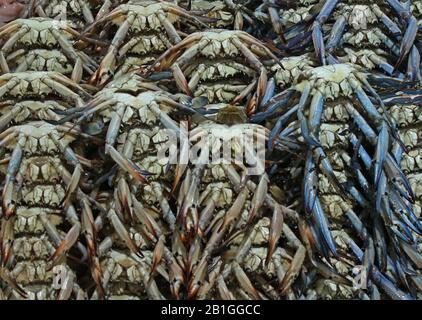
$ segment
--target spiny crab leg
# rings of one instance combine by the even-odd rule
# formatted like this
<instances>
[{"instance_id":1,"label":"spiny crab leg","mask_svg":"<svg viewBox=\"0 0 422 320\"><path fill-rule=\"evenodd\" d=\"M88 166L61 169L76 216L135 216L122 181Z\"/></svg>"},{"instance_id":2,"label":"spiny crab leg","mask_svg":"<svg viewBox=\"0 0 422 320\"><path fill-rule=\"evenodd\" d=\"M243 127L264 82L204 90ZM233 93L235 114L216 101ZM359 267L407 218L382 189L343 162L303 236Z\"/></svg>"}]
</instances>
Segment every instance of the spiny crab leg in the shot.
<instances>
[{"instance_id":1,"label":"spiny crab leg","mask_svg":"<svg viewBox=\"0 0 422 320\"><path fill-rule=\"evenodd\" d=\"M125 227L120 220L114 209L110 209L107 215L110 220L111 221L114 228L118 234L120 238L124 241L128 248L136 255L142 258L143 256L142 252L140 250L130 237L129 233L126 229Z\"/></svg>"},{"instance_id":2,"label":"spiny crab leg","mask_svg":"<svg viewBox=\"0 0 422 320\"><path fill-rule=\"evenodd\" d=\"M3 51L0 51L0 72L3 73L9 73L10 71L10 70L5 57Z\"/></svg>"},{"instance_id":3,"label":"spiny crab leg","mask_svg":"<svg viewBox=\"0 0 422 320\"><path fill-rule=\"evenodd\" d=\"M147 176L151 174L150 173L146 171L141 169L134 163L129 159L124 158L114 147L110 146L109 147L109 153L111 157L122 169L126 171L130 174L137 180L142 183L146 183L147 181Z\"/></svg>"},{"instance_id":4,"label":"spiny crab leg","mask_svg":"<svg viewBox=\"0 0 422 320\"><path fill-rule=\"evenodd\" d=\"M19 169L22 160L23 154L23 147L26 142L26 137L22 135L18 140L18 142L15 147L12 154L7 170L4 189L3 190L3 201L2 205L3 209L3 214L8 218L14 214L15 210L15 205L13 199L13 193L15 177Z\"/></svg>"},{"instance_id":5,"label":"spiny crab leg","mask_svg":"<svg viewBox=\"0 0 422 320\"><path fill-rule=\"evenodd\" d=\"M155 68L160 69L156 71L168 69L174 62L177 57L179 51L187 47L192 43L200 39L201 39L201 35L197 33L189 36L166 51L150 66L151 72ZM196 46L194 45L185 52L186 53L189 49L193 57L196 54L192 48ZM199 51L199 46L194 49ZM189 60L189 55L187 59Z\"/></svg>"},{"instance_id":6,"label":"spiny crab leg","mask_svg":"<svg viewBox=\"0 0 422 320\"><path fill-rule=\"evenodd\" d=\"M321 10L317 16L312 26L312 38L314 43L316 56L322 65L326 65L325 56L325 51L323 38L321 25L326 21L336 6L339 1L337 0L327 0L324 4Z\"/></svg>"},{"instance_id":7,"label":"spiny crab leg","mask_svg":"<svg viewBox=\"0 0 422 320\"><path fill-rule=\"evenodd\" d=\"M4 45L2 46L1 51L6 53L10 51L18 40L31 30L27 27L22 27L21 29L8 39ZM2 37L2 32L0 32L0 37Z\"/></svg>"}]
</instances>

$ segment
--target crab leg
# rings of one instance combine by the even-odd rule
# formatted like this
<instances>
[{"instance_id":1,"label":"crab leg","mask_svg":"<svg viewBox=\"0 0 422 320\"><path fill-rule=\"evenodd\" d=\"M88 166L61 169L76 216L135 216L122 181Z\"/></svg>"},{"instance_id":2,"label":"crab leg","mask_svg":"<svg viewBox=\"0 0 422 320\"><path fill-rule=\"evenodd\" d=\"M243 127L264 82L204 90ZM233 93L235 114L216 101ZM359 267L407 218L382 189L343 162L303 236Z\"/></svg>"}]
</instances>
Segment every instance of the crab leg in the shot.
<instances>
[{"instance_id":1,"label":"crab leg","mask_svg":"<svg viewBox=\"0 0 422 320\"><path fill-rule=\"evenodd\" d=\"M219 275L217 279L217 289L221 298L224 300L235 300L235 298L228 288L222 275Z\"/></svg>"},{"instance_id":2,"label":"crab leg","mask_svg":"<svg viewBox=\"0 0 422 320\"><path fill-rule=\"evenodd\" d=\"M173 44L176 43L180 42L182 40L177 31L173 25L164 15L164 14L159 12L157 15L158 19L159 19L170 38L170 40Z\"/></svg>"},{"instance_id":3,"label":"crab leg","mask_svg":"<svg viewBox=\"0 0 422 320\"><path fill-rule=\"evenodd\" d=\"M409 58L408 61L407 74L410 81L421 81L421 72L419 67L421 63L421 58L418 49L414 46L413 46L410 52Z\"/></svg>"},{"instance_id":4,"label":"crab leg","mask_svg":"<svg viewBox=\"0 0 422 320\"><path fill-rule=\"evenodd\" d=\"M284 295L293 283L299 274L302 268L303 263L306 255L306 250L304 246L300 246L297 250L289 267L280 285L280 292L283 296Z\"/></svg>"},{"instance_id":5,"label":"crab leg","mask_svg":"<svg viewBox=\"0 0 422 320\"><path fill-rule=\"evenodd\" d=\"M268 266L271 259L275 250L276 245L280 237L281 237L284 220L284 217L282 209L280 206L276 205L273 211L272 219L271 221L269 237L267 254L265 262L266 266Z\"/></svg>"},{"instance_id":6,"label":"crab leg","mask_svg":"<svg viewBox=\"0 0 422 320\"><path fill-rule=\"evenodd\" d=\"M257 290L255 288L247 275L242 268L237 262L233 262L233 264L234 274L238 282L243 289L244 290L256 300L261 300L261 296Z\"/></svg>"},{"instance_id":7,"label":"crab leg","mask_svg":"<svg viewBox=\"0 0 422 320\"><path fill-rule=\"evenodd\" d=\"M126 106L123 106L112 113L106 136L105 143L106 141L106 147L105 151L109 153L109 147L113 147L119 133L119 130L121 126L122 118L126 110ZM101 102L95 109L100 110L100 106L104 105ZM105 102L104 107L108 106ZM96 111L91 111L94 112Z\"/></svg>"},{"instance_id":8,"label":"crab leg","mask_svg":"<svg viewBox=\"0 0 422 320\"><path fill-rule=\"evenodd\" d=\"M418 31L418 27L416 18L413 16L411 16L407 23L408 23L406 31L403 37L400 49L400 53L398 61L396 62L395 69L401 64L411 49L415 40Z\"/></svg>"},{"instance_id":9,"label":"crab leg","mask_svg":"<svg viewBox=\"0 0 422 320\"><path fill-rule=\"evenodd\" d=\"M126 171L130 174L137 180L142 183L148 182L146 176L150 174L149 173L141 169L134 163L129 159L124 158L114 147L110 146L109 147L109 153L111 157L122 169Z\"/></svg>"},{"instance_id":10,"label":"crab leg","mask_svg":"<svg viewBox=\"0 0 422 320\"><path fill-rule=\"evenodd\" d=\"M30 31L30 29L26 27L22 27L19 31L14 34L5 42L1 49L1 51L6 53L10 51L19 39L21 38ZM2 36L3 32L0 32L0 39Z\"/></svg>"},{"instance_id":11,"label":"crab leg","mask_svg":"<svg viewBox=\"0 0 422 320\"><path fill-rule=\"evenodd\" d=\"M53 255L49 259L51 263L51 269L58 262L60 258L64 256L69 249L73 247L73 246L77 241L80 234L81 226L79 223L77 223L73 225L73 226L61 241L59 245L57 247Z\"/></svg>"},{"instance_id":12,"label":"crab leg","mask_svg":"<svg viewBox=\"0 0 422 320\"><path fill-rule=\"evenodd\" d=\"M136 255L142 258L143 256L142 252L140 250L136 244L134 243L125 227L122 223L114 210L115 209L110 209L108 213L108 217L112 223L113 226L119 236L125 243L130 250Z\"/></svg>"},{"instance_id":13,"label":"crab leg","mask_svg":"<svg viewBox=\"0 0 422 320\"><path fill-rule=\"evenodd\" d=\"M174 63L171 68L177 87L185 93L190 96L193 96L193 94L190 87L188 82L182 71L177 63Z\"/></svg>"},{"instance_id":14,"label":"crab leg","mask_svg":"<svg viewBox=\"0 0 422 320\"><path fill-rule=\"evenodd\" d=\"M82 167L79 163L75 168L69 183L68 184L66 192L66 195L62 202L63 206L65 209L69 207L71 199L78 187L82 172Z\"/></svg>"},{"instance_id":15,"label":"crab leg","mask_svg":"<svg viewBox=\"0 0 422 320\"><path fill-rule=\"evenodd\" d=\"M325 50L324 46L325 46L322 33L322 29L321 25L326 22L326 21L336 6L339 0L327 0L324 4L321 10L315 19L315 21L312 26L312 37L315 49L315 55L322 65L326 65L325 58Z\"/></svg>"},{"instance_id":16,"label":"crab leg","mask_svg":"<svg viewBox=\"0 0 422 320\"><path fill-rule=\"evenodd\" d=\"M23 136L19 138L18 142L13 151L7 170L6 178L2 196L3 198L2 209L3 207L3 214L8 218L15 213L15 205L13 200L14 192L13 192L16 173L17 173L21 164L23 155L23 147L26 142L26 138L27 137Z\"/></svg>"},{"instance_id":17,"label":"crab leg","mask_svg":"<svg viewBox=\"0 0 422 320\"><path fill-rule=\"evenodd\" d=\"M303 182L303 194L305 205L305 211L307 215L311 214L313 211L317 197L318 180L316 168L312 154L309 151L308 153L305 166L305 176Z\"/></svg>"},{"instance_id":18,"label":"crab leg","mask_svg":"<svg viewBox=\"0 0 422 320\"><path fill-rule=\"evenodd\" d=\"M341 40L345 30L346 24L346 19L344 16L340 16L335 22L333 26L330 34L327 41L326 50L330 51L335 49L339 44Z\"/></svg>"},{"instance_id":19,"label":"crab leg","mask_svg":"<svg viewBox=\"0 0 422 320\"><path fill-rule=\"evenodd\" d=\"M10 71L10 70L7 63L6 59L3 53L3 51L0 51L0 71L3 73L9 73Z\"/></svg>"},{"instance_id":20,"label":"crab leg","mask_svg":"<svg viewBox=\"0 0 422 320\"><path fill-rule=\"evenodd\" d=\"M199 34L192 34L163 53L151 66L151 68L158 67L158 71L167 70L173 63L177 56L179 51L187 47L192 43L200 39L201 35ZM180 62L178 58L178 63L184 64L183 59L189 60L189 57L192 57L196 55L195 50L200 51L200 46L208 44L208 42L205 44L200 42L194 45L185 52L182 56L185 55L186 58L183 58Z\"/></svg>"},{"instance_id":21,"label":"crab leg","mask_svg":"<svg viewBox=\"0 0 422 320\"><path fill-rule=\"evenodd\" d=\"M258 80L257 93L257 104L260 105L262 98L264 95L266 91L267 81L267 73L265 68L262 64L256 57L239 39L235 38L233 38L232 42L243 54L247 60L248 60L257 71L260 71L260 75Z\"/></svg>"},{"instance_id":22,"label":"crab leg","mask_svg":"<svg viewBox=\"0 0 422 320\"><path fill-rule=\"evenodd\" d=\"M248 224L250 224L253 220L257 214L257 213L263 204L265 199L265 195L267 194L269 180L267 175L263 174L258 185L251 202L251 208L249 212L247 225Z\"/></svg>"}]
</instances>

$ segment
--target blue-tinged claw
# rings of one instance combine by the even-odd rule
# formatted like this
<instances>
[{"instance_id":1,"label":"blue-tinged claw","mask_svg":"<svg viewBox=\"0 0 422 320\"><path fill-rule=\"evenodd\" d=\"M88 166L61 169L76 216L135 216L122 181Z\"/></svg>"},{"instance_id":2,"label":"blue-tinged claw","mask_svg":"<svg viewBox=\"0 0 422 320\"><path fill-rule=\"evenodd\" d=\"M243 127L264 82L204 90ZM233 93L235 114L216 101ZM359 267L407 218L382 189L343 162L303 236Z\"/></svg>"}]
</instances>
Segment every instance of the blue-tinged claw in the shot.
<instances>
[{"instance_id":1,"label":"blue-tinged claw","mask_svg":"<svg viewBox=\"0 0 422 320\"><path fill-rule=\"evenodd\" d=\"M407 77L409 81L415 81L421 82L422 80L420 66L421 62L421 58L418 49L414 46L413 46L410 52L409 58L408 61L407 73Z\"/></svg>"},{"instance_id":2,"label":"blue-tinged claw","mask_svg":"<svg viewBox=\"0 0 422 320\"><path fill-rule=\"evenodd\" d=\"M338 60L332 55L328 53L326 59L328 65L338 64L341 62Z\"/></svg>"},{"instance_id":3,"label":"blue-tinged claw","mask_svg":"<svg viewBox=\"0 0 422 320\"><path fill-rule=\"evenodd\" d=\"M325 65L326 64L325 59L325 46L322 32L320 23L317 21L313 23L312 30L312 38L315 50L315 54L318 61L320 61L321 65Z\"/></svg>"},{"instance_id":4,"label":"blue-tinged claw","mask_svg":"<svg viewBox=\"0 0 422 320\"><path fill-rule=\"evenodd\" d=\"M392 258L388 257L388 265L389 263L391 269L394 274L395 278L407 287L408 287L407 278L406 280L406 275L403 269L401 260L394 250L391 251Z\"/></svg>"},{"instance_id":5,"label":"blue-tinged claw","mask_svg":"<svg viewBox=\"0 0 422 320\"><path fill-rule=\"evenodd\" d=\"M327 0L324 4L321 10L316 18L316 20L322 23L324 23L328 18L336 6L339 1L340 0Z\"/></svg>"},{"instance_id":6,"label":"blue-tinged claw","mask_svg":"<svg viewBox=\"0 0 422 320\"><path fill-rule=\"evenodd\" d=\"M419 270L420 269L422 268L422 256L415 247L415 246L405 241L400 241L400 245L403 250L406 254L416 266Z\"/></svg>"},{"instance_id":7,"label":"blue-tinged claw","mask_svg":"<svg viewBox=\"0 0 422 320\"><path fill-rule=\"evenodd\" d=\"M351 223L353 228L357 233L361 239L366 240L369 236L368 232L361 220L359 218L354 211L350 210L346 212L347 219L348 218L349 219Z\"/></svg>"},{"instance_id":8,"label":"blue-tinged claw","mask_svg":"<svg viewBox=\"0 0 422 320\"><path fill-rule=\"evenodd\" d=\"M336 21L333 26L327 42L326 50L329 51L336 48L339 44L342 37L343 36L346 25L346 19L344 16L340 16Z\"/></svg>"},{"instance_id":9,"label":"blue-tinged claw","mask_svg":"<svg viewBox=\"0 0 422 320\"><path fill-rule=\"evenodd\" d=\"M422 105L422 90L419 90L409 89L407 90L401 90L400 92L396 92L392 94L384 94L382 97L383 100L385 105L389 106L397 104L409 104Z\"/></svg>"},{"instance_id":10,"label":"blue-tinged claw","mask_svg":"<svg viewBox=\"0 0 422 320\"><path fill-rule=\"evenodd\" d=\"M265 106L270 99L274 96L275 89L276 87L275 83L274 78L270 78L268 82L267 81L267 86L263 97L261 101L261 103L258 109L258 110L262 109L262 106Z\"/></svg>"},{"instance_id":11,"label":"blue-tinged claw","mask_svg":"<svg viewBox=\"0 0 422 320\"><path fill-rule=\"evenodd\" d=\"M286 90L278 94L270 99L267 103L268 107L265 111L259 112L255 114L250 117L250 121L253 123L259 123L264 121L269 118L270 118L276 115L280 108L288 105L288 103L294 92L293 90ZM288 112L290 111L289 109Z\"/></svg>"},{"instance_id":12,"label":"blue-tinged claw","mask_svg":"<svg viewBox=\"0 0 422 320\"><path fill-rule=\"evenodd\" d=\"M347 111L352 118L354 122L362 132L365 137L374 144L377 140L377 136L375 132L369 125L366 121L360 114L353 106L351 103L346 103L345 106Z\"/></svg>"},{"instance_id":13,"label":"blue-tinged claw","mask_svg":"<svg viewBox=\"0 0 422 320\"><path fill-rule=\"evenodd\" d=\"M277 137L280 131L286 123L293 115L297 114L298 106L297 104L296 106L292 108L287 112L280 117L277 121L270 133L268 140L268 144L267 144L270 151L272 150L275 140Z\"/></svg>"},{"instance_id":14,"label":"blue-tinged claw","mask_svg":"<svg viewBox=\"0 0 422 320\"><path fill-rule=\"evenodd\" d=\"M313 220L322 236L324 240L324 242L327 246L330 252L336 257L337 257L337 253L335 245L330 232L326 218L321 206L320 202L318 198L316 198L315 204L312 212L313 216Z\"/></svg>"},{"instance_id":15,"label":"blue-tinged claw","mask_svg":"<svg viewBox=\"0 0 422 320\"><path fill-rule=\"evenodd\" d=\"M391 226L390 228L395 235L399 237L402 241L404 241L409 244L411 244L411 245L415 243L413 236L410 230L403 222L396 220L394 222L394 226ZM400 227L400 231L399 229Z\"/></svg>"},{"instance_id":16,"label":"blue-tinged claw","mask_svg":"<svg viewBox=\"0 0 422 320\"><path fill-rule=\"evenodd\" d=\"M317 196L318 181L316 169L313 157L310 151L308 153L305 168L304 185L303 187L305 207L305 211L307 215L311 214L314 208L315 203Z\"/></svg>"},{"instance_id":17,"label":"blue-tinged claw","mask_svg":"<svg viewBox=\"0 0 422 320\"><path fill-rule=\"evenodd\" d=\"M334 173L334 171L328 158L323 149L319 147L314 149L315 154L314 155L316 161L321 163L323 172L334 187L344 199L347 199L348 197L343 187L338 180Z\"/></svg>"},{"instance_id":18,"label":"blue-tinged claw","mask_svg":"<svg viewBox=\"0 0 422 320\"><path fill-rule=\"evenodd\" d=\"M301 126L301 133L306 143L311 146L317 147L321 147L320 143L317 141L315 137L314 138L310 132L309 132L307 120L302 111L299 109L297 113L298 113L298 118L300 122Z\"/></svg>"},{"instance_id":19,"label":"blue-tinged claw","mask_svg":"<svg viewBox=\"0 0 422 320\"><path fill-rule=\"evenodd\" d=\"M382 117L379 112L375 107L362 88L358 87L354 88L358 98L358 99L367 113L370 118L375 122L379 121L383 118Z\"/></svg>"},{"instance_id":20,"label":"blue-tinged claw","mask_svg":"<svg viewBox=\"0 0 422 320\"><path fill-rule=\"evenodd\" d=\"M378 264L381 269L382 270L386 270L387 264L387 250L386 237L384 233L383 225L379 216L373 215L373 235L376 253Z\"/></svg>"},{"instance_id":21,"label":"blue-tinged claw","mask_svg":"<svg viewBox=\"0 0 422 320\"><path fill-rule=\"evenodd\" d=\"M375 10L380 10L377 13L381 21L388 29L391 34L397 39L401 37L402 32L398 25L392 20L383 12L379 9L378 8Z\"/></svg>"},{"instance_id":22,"label":"blue-tinged claw","mask_svg":"<svg viewBox=\"0 0 422 320\"><path fill-rule=\"evenodd\" d=\"M301 129L301 133L305 141L308 145L316 147L320 147L321 145L320 144L313 135L311 131L310 132L308 124L308 120L306 117L303 112L306 102L308 99L310 91L310 87L309 84L305 86L299 102L298 105L298 109L297 114L299 122L300 120ZM317 120L313 119L315 120L313 121L319 121ZM310 124L313 125L313 123ZM321 109L322 111L322 106Z\"/></svg>"},{"instance_id":23,"label":"blue-tinged claw","mask_svg":"<svg viewBox=\"0 0 422 320\"><path fill-rule=\"evenodd\" d=\"M369 275L372 281L379 287L391 298L397 300L414 300L409 294L402 291L396 287L395 283L386 276L380 272L380 270L374 265L371 270ZM348 246L360 261L363 261L364 254L357 244L351 239L346 239ZM374 245L377 250L377 243L375 238ZM387 261L388 256L386 252L385 256Z\"/></svg>"},{"instance_id":24,"label":"blue-tinged claw","mask_svg":"<svg viewBox=\"0 0 422 320\"><path fill-rule=\"evenodd\" d=\"M375 206L376 212L381 213L382 208L381 207L383 197L386 195L387 182L387 178L384 172L382 172L381 176L378 183L377 189L375 202Z\"/></svg>"},{"instance_id":25,"label":"blue-tinged claw","mask_svg":"<svg viewBox=\"0 0 422 320\"><path fill-rule=\"evenodd\" d=\"M384 71L389 75L393 75L394 71L395 71L393 66L386 62L379 62L378 65L378 67Z\"/></svg>"},{"instance_id":26,"label":"blue-tinged claw","mask_svg":"<svg viewBox=\"0 0 422 320\"><path fill-rule=\"evenodd\" d=\"M309 120L309 130L313 133L315 133L318 128L319 128L324 109L324 99L322 94L318 91L313 95L313 97L310 106L309 115L310 119Z\"/></svg>"},{"instance_id":27,"label":"blue-tinged claw","mask_svg":"<svg viewBox=\"0 0 422 320\"><path fill-rule=\"evenodd\" d=\"M409 11L407 10L406 9L400 1L396 0L386 0L386 1L391 7L400 17L401 18L405 18L408 14L409 16Z\"/></svg>"},{"instance_id":28,"label":"blue-tinged claw","mask_svg":"<svg viewBox=\"0 0 422 320\"><path fill-rule=\"evenodd\" d=\"M372 278L375 283L391 298L395 300L415 300L409 294L404 292L398 288L397 288L395 284L384 275L377 269L373 267L372 274Z\"/></svg>"},{"instance_id":29,"label":"blue-tinged claw","mask_svg":"<svg viewBox=\"0 0 422 320\"><path fill-rule=\"evenodd\" d=\"M286 147L290 150L303 150L304 148L303 144L301 144L298 140L298 135L296 134L297 128L296 126L290 126L281 131L277 139L276 138L276 142Z\"/></svg>"},{"instance_id":30,"label":"blue-tinged claw","mask_svg":"<svg viewBox=\"0 0 422 320\"><path fill-rule=\"evenodd\" d=\"M358 149L358 151L357 151L360 158L364 164L367 170L369 170L372 161L371 158L364 148L360 143L358 138L353 134L351 134L350 137L350 141L353 147Z\"/></svg>"},{"instance_id":31,"label":"blue-tinged claw","mask_svg":"<svg viewBox=\"0 0 422 320\"><path fill-rule=\"evenodd\" d=\"M411 16L408 21L408 23L406 31L403 37L400 49L400 53L398 61L396 62L395 69L397 69L403 61L409 52L412 47L418 31L417 20L414 16Z\"/></svg>"},{"instance_id":32,"label":"blue-tinged claw","mask_svg":"<svg viewBox=\"0 0 422 320\"><path fill-rule=\"evenodd\" d=\"M367 77L370 84L373 85L384 88L389 88L402 89L413 85L412 83L403 81L403 80L398 78L385 76L383 75L371 73Z\"/></svg>"},{"instance_id":33,"label":"blue-tinged claw","mask_svg":"<svg viewBox=\"0 0 422 320\"><path fill-rule=\"evenodd\" d=\"M368 202L359 190L353 185L349 182L349 183L344 184L346 190L351 197L362 207L368 207Z\"/></svg>"},{"instance_id":34,"label":"blue-tinged claw","mask_svg":"<svg viewBox=\"0 0 422 320\"><path fill-rule=\"evenodd\" d=\"M388 149L389 141L389 134L387 126L385 122L383 122L381 128L380 135L379 133L376 149L374 163L374 180L375 186L376 188L378 184L381 176L382 170L387 153Z\"/></svg>"},{"instance_id":35,"label":"blue-tinged claw","mask_svg":"<svg viewBox=\"0 0 422 320\"><path fill-rule=\"evenodd\" d=\"M397 190L393 190L393 192L391 192L391 201L394 205L396 208L395 212L397 217L402 220L416 233L422 235L422 225L418 218L415 215L411 207L405 203L401 197L397 194Z\"/></svg>"},{"instance_id":36,"label":"blue-tinged claw","mask_svg":"<svg viewBox=\"0 0 422 320\"><path fill-rule=\"evenodd\" d=\"M414 203L415 201L415 196L413 191L406 177L401 169L392 156L388 152L385 163L385 167L384 167L389 178L390 176L393 181L393 182L400 181L405 188L407 192L407 194L406 198L409 202Z\"/></svg>"}]
</instances>

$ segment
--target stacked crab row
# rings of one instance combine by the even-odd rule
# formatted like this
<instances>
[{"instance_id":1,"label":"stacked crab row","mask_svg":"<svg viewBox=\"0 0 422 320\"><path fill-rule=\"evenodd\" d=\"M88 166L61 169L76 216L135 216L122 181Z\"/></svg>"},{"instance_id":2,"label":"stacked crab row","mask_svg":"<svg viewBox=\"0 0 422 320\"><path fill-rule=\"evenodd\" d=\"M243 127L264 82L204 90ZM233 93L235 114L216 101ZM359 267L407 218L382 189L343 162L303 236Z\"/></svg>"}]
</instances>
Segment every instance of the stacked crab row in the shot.
<instances>
[{"instance_id":1,"label":"stacked crab row","mask_svg":"<svg viewBox=\"0 0 422 320\"><path fill-rule=\"evenodd\" d=\"M1 255L1 292L4 299L296 299L410 299L422 296L421 257L419 122L420 40L418 36L420 2L381 1L371 4L351 0L251 1L201 1L171 2L146 0L112 1L61 0L29 2L19 18L0 28L0 76L2 176Z\"/></svg>"}]
</instances>

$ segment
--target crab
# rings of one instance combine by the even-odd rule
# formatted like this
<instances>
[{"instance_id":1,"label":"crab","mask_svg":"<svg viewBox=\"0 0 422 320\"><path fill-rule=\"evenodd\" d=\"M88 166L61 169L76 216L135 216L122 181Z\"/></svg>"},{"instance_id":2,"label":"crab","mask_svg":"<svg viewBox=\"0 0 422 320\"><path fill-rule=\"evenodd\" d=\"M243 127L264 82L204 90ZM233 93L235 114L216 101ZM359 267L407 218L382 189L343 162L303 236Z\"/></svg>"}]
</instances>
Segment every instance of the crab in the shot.
<instances>
[{"instance_id":1,"label":"crab","mask_svg":"<svg viewBox=\"0 0 422 320\"><path fill-rule=\"evenodd\" d=\"M18 19L0 28L0 37L4 37L5 41L0 49L0 66L2 73L8 73L12 67L16 67L19 71L32 70L53 71L72 73L72 78L77 82L81 80L84 69L90 76L97 68L97 63L86 54L73 48L72 41L76 41L80 34L72 28L67 21L59 21L46 18L33 18L29 19ZM25 53L26 57L22 58Z\"/></svg>"},{"instance_id":2,"label":"crab","mask_svg":"<svg viewBox=\"0 0 422 320\"><path fill-rule=\"evenodd\" d=\"M325 256L337 256L336 247L329 228L341 228L345 221L356 214L354 208L368 208L369 201L377 202L377 210L383 211L380 205L385 181L392 181L401 191L402 198L412 197L412 193L404 176L388 149L389 135L397 136L393 121L387 112L381 114L367 96L366 89L381 106L383 104L379 97L367 81L365 76L357 66L349 64L336 64L310 69L304 72L302 80L279 95L286 96L286 92L296 91L300 92L299 102L279 116L270 135L269 146L286 132L299 130L301 138L309 147L306 158L303 186L304 209L315 229L318 246ZM251 119L260 121L273 115L295 95L288 97L262 113L254 115ZM355 148L365 163L361 169L348 170L353 166L354 157L349 153L350 148ZM376 149L371 165L365 162L372 157L365 150L368 145ZM370 187L378 191L373 199L367 198ZM363 146L359 149L359 131L365 134ZM366 179L366 170L373 169L371 182ZM347 184L351 176L356 177L357 184ZM297 122L291 122L292 114L297 111ZM349 125L352 119L357 129ZM356 97L354 104L350 102L351 97ZM400 183L395 179L400 176ZM385 225L390 223L385 219Z\"/></svg>"},{"instance_id":3,"label":"crab","mask_svg":"<svg viewBox=\"0 0 422 320\"><path fill-rule=\"evenodd\" d=\"M187 22L204 27L206 25L197 18L182 8L171 2L143 0L138 1L133 0L121 5L99 19L86 30L86 33L102 25L104 34L110 28L118 27L105 56L101 62L100 67L92 79L102 85L106 83L117 71L116 77L117 77L133 69L137 69L153 62L157 56L175 44L181 41L181 37L176 29L175 25L178 21L183 24ZM118 60L123 60L123 63L119 63Z\"/></svg>"},{"instance_id":4,"label":"crab","mask_svg":"<svg viewBox=\"0 0 422 320\"><path fill-rule=\"evenodd\" d=\"M193 33L176 45L165 52L156 62L153 67L157 71L171 69L177 85L182 92L194 97L203 96L207 97L209 103L222 102L226 103L230 102L236 104L255 91L254 97L250 98L248 109L255 109L260 103L266 91L267 85L267 71L262 61L262 58L278 60L272 52L258 40L243 31L219 30L208 30L210 31Z\"/></svg>"},{"instance_id":5,"label":"crab","mask_svg":"<svg viewBox=\"0 0 422 320\"><path fill-rule=\"evenodd\" d=\"M2 198L3 213L2 218L2 271L10 287L2 292L6 297L37 299L68 299L72 297L81 299L87 296L77 283L74 271L70 268L66 258L73 247L84 257L88 254L85 247L79 240L79 232L86 226L80 221L74 205L77 201L73 200L75 193L81 202L89 202L78 186L82 170L82 166L69 144L77 138L78 130L65 125L59 127L41 122L30 122L22 125L10 127L1 134L1 145L9 154L7 169L3 171L6 175ZM53 285L57 278L55 273L60 268L60 287ZM66 161L74 166L74 172L70 174ZM64 225L65 221L72 226L67 231ZM82 209L82 215L88 214Z\"/></svg>"},{"instance_id":6,"label":"crab","mask_svg":"<svg viewBox=\"0 0 422 320\"><path fill-rule=\"evenodd\" d=\"M79 29L83 29L85 25L94 23L95 19L95 12L101 12L107 10L113 3L109 0L103 1L101 7L95 4L95 1L85 0L57 0L49 1L43 0L35 3L32 10L39 16L53 18L57 20L65 20L72 21Z\"/></svg>"},{"instance_id":7,"label":"crab","mask_svg":"<svg viewBox=\"0 0 422 320\"><path fill-rule=\"evenodd\" d=\"M299 56L293 56L281 59L279 64L275 64L271 67L271 71L275 72L274 77L276 84L282 89L297 83L301 76L303 72L312 68L315 67L315 62L307 55L303 55Z\"/></svg>"},{"instance_id":8,"label":"crab","mask_svg":"<svg viewBox=\"0 0 422 320\"><path fill-rule=\"evenodd\" d=\"M241 106L230 106L223 104L215 107L218 112L216 120L228 124L217 124L209 120L200 124L191 132L189 141L184 142L194 147L197 158L190 158L194 165L181 162L177 165L173 187L178 190L177 226L175 233L179 249L175 253L184 264L181 264L187 277L181 281L185 283L188 298L206 298L218 288L224 291L225 283L234 275L239 276L240 286L255 298L264 297L247 288L250 282L244 275L243 267L253 264L254 254L244 258L250 248L251 241L262 243L263 236L269 244L265 249L259 251L269 263L274 255L278 256L277 244L283 228L283 210L290 211L267 194L269 181L263 167L260 167L259 155L265 145L266 131L263 127L242 123L246 118L245 112ZM283 283L287 292L303 260L296 258L295 267L291 269ZM217 248L222 246L239 247L239 259L230 259L231 253L220 254ZM262 217L267 208L272 214L272 219ZM237 158L244 151L249 154L248 160ZM269 292L271 298L275 298L274 289L264 285ZM249 180L248 174L256 175L257 184ZM222 159L213 159L220 151L226 156ZM174 287L173 291L179 296L179 287ZM257 235L261 229L266 229L262 236ZM245 239L244 246L240 246L241 239ZM255 167L256 171L251 171L251 164ZM211 270L208 277L207 270Z\"/></svg>"},{"instance_id":9,"label":"crab","mask_svg":"<svg viewBox=\"0 0 422 320\"><path fill-rule=\"evenodd\" d=\"M146 250L152 250L160 235L175 229L175 217L166 195L171 187L170 181L171 171L170 154L159 155L165 149L167 143L173 141L179 129L178 124L169 116L177 110L188 108L178 101L178 95L172 95L157 88L154 84L138 82L136 78L124 76L125 80L111 83L97 94L80 115L76 123L80 123L91 117L109 124L105 139L105 152L115 164L118 169L111 180L116 187L101 224L109 229L109 236L106 241L109 250L98 256L97 283L96 297L119 296L118 286L128 280L113 279L108 286L104 282L109 272L113 278L111 270L99 272L110 264L120 263L107 256L109 252L120 252L122 259L130 260L144 275L156 273L153 270L146 273L147 263L129 257L135 255L142 259ZM144 282L147 293L142 289L132 294L140 298L147 296L156 298L163 296L158 292L153 291ZM164 256L172 271L177 265L173 260L172 253L168 251ZM167 278L172 277L181 273L173 270ZM129 287L133 286L142 279L137 277ZM142 278L150 284L152 278ZM173 130L171 135L165 129ZM131 86L136 83L136 87Z\"/></svg>"},{"instance_id":10,"label":"crab","mask_svg":"<svg viewBox=\"0 0 422 320\"><path fill-rule=\"evenodd\" d=\"M7 99L17 102L17 100L27 100L53 97L57 100L62 100L78 107L84 106L84 98L89 98L90 94L88 93L81 87L68 78L57 72L33 71L26 71L28 72L12 73L8 73L0 76L0 98L4 100Z\"/></svg>"},{"instance_id":11,"label":"crab","mask_svg":"<svg viewBox=\"0 0 422 320\"><path fill-rule=\"evenodd\" d=\"M388 0L386 4L369 4L341 3L336 0L325 1L323 6L315 17L309 21L309 33L305 34L307 39L312 38L317 58L324 65L330 62L331 57L325 52L334 53L338 46L346 44L363 49L373 49L383 45L386 50L391 50L397 58L394 68L398 68L409 54L409 59L414 69L416 64L417 49L413 44L416 36L417 28L416 18L397 0ZM334 22L331 26L331 32L326 42L322 35L322 28L331 17L332 15ZM299 43L305 38L300 34L289 40L293 43ZM394 13L405 22L401 25L396 23ZM399 41L401 41L400 45L395 44Z\"/></svg>"}]
</instances>

